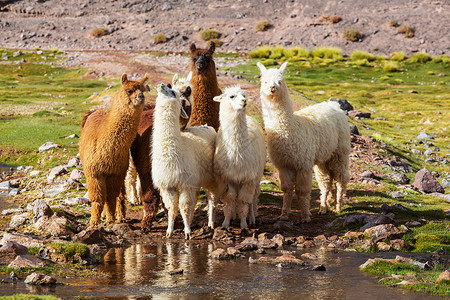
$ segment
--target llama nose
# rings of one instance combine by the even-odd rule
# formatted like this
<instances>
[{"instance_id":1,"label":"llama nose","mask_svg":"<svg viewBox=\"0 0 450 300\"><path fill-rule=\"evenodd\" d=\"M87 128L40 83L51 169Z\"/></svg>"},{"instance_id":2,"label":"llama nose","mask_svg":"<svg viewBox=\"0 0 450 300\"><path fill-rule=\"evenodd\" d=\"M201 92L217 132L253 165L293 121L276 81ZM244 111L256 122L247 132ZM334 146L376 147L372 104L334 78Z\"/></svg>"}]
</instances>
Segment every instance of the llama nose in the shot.
<instances>
[{"instance_id":1,"label":"llama nose","mask_svg":"<svg viewBox=\"0 0 450 300\"><path fill-rule=\"evenodd\" d=\"M271 86L270 89L271 93L274 93L275 91L275 86Z\"/></svg>"},{"instance_id":2,"label":"llama nose","mask_svg":"<svg viewBox=\"0 0 450 300\"><path fill-rule=\"evenodd\" d=\"M247 101L245 98L243 101L243 107L246 107L247 103Z\"/></svg>"}]
</instances>

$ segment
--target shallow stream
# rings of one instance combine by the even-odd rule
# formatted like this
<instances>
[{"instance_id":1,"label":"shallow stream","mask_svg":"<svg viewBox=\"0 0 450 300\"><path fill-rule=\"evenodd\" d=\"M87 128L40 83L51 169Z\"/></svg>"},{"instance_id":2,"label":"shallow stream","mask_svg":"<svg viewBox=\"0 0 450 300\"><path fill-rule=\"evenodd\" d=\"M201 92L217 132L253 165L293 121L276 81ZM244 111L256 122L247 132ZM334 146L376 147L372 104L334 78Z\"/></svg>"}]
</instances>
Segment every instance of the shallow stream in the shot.
<instances>
[{"instance_id":1,"label":"shallow stream","mask_svg":"<svg viewBox=\"0 0 450 300\"><path fill-rule=\"evenodd\" d=\"M371 254L347 252L332 253L328 248L319 248L306 250L289 247L285 248L297 257L306 252L311 252L318 256L317 261L308 261L312 264L324 264L327 271L311 271L298 266L287 268L281 268L265 263L249 264L248 258L225 261L212 260L211 253L216 247L211 243L203 242L168 241L144 245L134 245L125 249L113 248L104 256L105 264L98 266L98 271L108 275L101 278L91 279L58 279L63 284L52 287L38 287L26 286L23 282L0 286L0 295L9 295L19 293L49 293L65 298L75 297L127 299L301 299L406 299L443 299L438 297L413 293L379 285L376 278L360 272L358 266L371 257L394 257L397 253ZM278 250L270 250L262 256L253 252L249 254L255 258L263 256L278 256L283 253ZM169 270L184 269L182 274L170 275ZM403 257L412 255L402 253Z\"/></svg>"}]
</instances>

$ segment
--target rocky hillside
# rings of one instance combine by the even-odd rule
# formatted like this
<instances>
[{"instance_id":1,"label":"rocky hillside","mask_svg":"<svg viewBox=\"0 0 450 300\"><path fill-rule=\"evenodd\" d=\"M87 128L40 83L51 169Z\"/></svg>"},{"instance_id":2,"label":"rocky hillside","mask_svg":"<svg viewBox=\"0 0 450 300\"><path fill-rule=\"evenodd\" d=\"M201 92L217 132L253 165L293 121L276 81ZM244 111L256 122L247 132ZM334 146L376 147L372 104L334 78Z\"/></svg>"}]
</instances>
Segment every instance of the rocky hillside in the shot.
<instances>
[{"instance_id":1,"label":"rocky hillside","mask_svg":"<svg viewBox=\"0 0 450 300\"><path fill-rule=\"evenodd\" d=\"M217 29L221 34L220 39L223 43L219 51L224 52L247 52L261 45L270 45L301 46L309 49L319 46L336 46L342 48L347 55L354 49L366 50L376 54L388 54L395 51L404 51L408 54L417 51L423 51L438 55L449 53L450 45L448 38L450 13L450 2L426 0L361 1L345 0L336 1L316 0L257 0L243 1L221 0L204 1L198 0L177 0L167 1L145 0L126 1L56 0L0 0L0 46L10 48L50 48L82 50L116 49L125 50L187 51L190 42L204 43L200 35L201 29ZM414 27L414 37L407 38L398 32L398 28L389 24L392 19L398 24ZM360 31L363 36L358 42L348 42L343 37L344 29L354 29ZM108 34L98 38L91 37L91 31L95 28L106 28ZM256 31L256 24L265 19L272 25L265 31ZM156 33L163 33L167 39L166 43L155 44L153 38ZM328 17L336 14L342 20L333 24Z\"/></svg>"}]
</instances>

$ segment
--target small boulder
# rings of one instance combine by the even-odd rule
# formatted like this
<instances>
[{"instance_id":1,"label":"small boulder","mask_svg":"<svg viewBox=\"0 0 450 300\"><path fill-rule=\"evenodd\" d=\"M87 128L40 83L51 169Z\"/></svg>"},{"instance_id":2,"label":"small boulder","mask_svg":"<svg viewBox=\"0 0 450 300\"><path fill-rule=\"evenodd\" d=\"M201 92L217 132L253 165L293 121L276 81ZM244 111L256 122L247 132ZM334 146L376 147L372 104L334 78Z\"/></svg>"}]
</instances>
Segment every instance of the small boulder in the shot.
<instances>
[{"instance_id":1,"label":"small boulder","mask_svg":"<svg viewBox=\"0 0 450 300\"><path fill-rule=\"evenodd\" d=\"M415 139L433 139L436 138L432 135L428 134L425 132L421 132L421 133L413 137Z\"/></svg>"},{"instance_id":2,"label":"small boulder","mask_svg":"<svg viewBox=\"0 0 450 300\"><path fill-rule=\"evenodd\" d=\"M391 240L390 243L392 248L398 251L407 250L411 249L410 248L410 245L405 241L402 239L394 239L396 240Z\"/></svg>"},{"instance_id":3,"label":"small boulder","mask_svg":"<svg viewBox=\"0 0 450 300\"><path fill-rule=\"evenodd\" d=\"M354 109L352 105L344 98L338 98L336 99L332 97L327 100L330 102L337 102L342 110L346 112L352 111Z\"/></svg>"},{"instance_id":4,"label":"small boulder","mask_svg":"<svg viewBox=\"0 0 450 300\"><path fill-rule=\"evenodd\" d=\"M316 265L311 268L312 271L326 271L326 267L322 264L318 265Z\"/></svg>"},{"instance_id":5,"label":"small boulder","mask_svg":"<svg viewBox=\"0 0 450 300\"><path fill-rule=\"evenodd\" d=\"M311 253L304 253L300 256L303 258L305 258L311 260L317 260L318 258L317 256Z\"/></svg>"},{"instance_id":6,"label":"small boulder","mask_svg":"<svg viewBox=\"0 0 450 300\"><path fill-rule=\"evenodd\" d=\"M60 166L53 168L50 172L47 178L48 183L52 183L56 177L67 173L67 168L64 166Z\"/></svg>"},{"instance_id":7,"label":"small boulder","mask_svg":"<svg viewBox=\"0 0 450 300\"><path fill-rule=\"evenodd\" d=\"M381 224L383 225L379 225L371 227L365 230L364 233L370 235L370 236L374 242L380 241L381 240L388 239L388 240L401 238L406 232L398 230L393 224Z\"/></svg>"},{"instance_id":8,"label":"small boulder","mask_svg":"<svg viewBox=\"0 0 450 300\"><path fill-rule=\"evenodd\" d=\"M248 251L256 250L258 247L258 240L255 238L251 237L247 237L243 242L237 245L236 246L235 248L241 252Z\"/></svg>"},{"instance_id":9,"label":"small boulder","mask_svg":"<svg viewBox=\"0 0 450 300\"><path fill-rule=\"evenodd\" d=\"M305 262L301 260L290 254L283 254L283 255L278 257L274 259L274 263L284 263L300 265L305 265Z\"/></svg>"},{"instance_id":10,"label":"small boulder","mask_svg":"<svg viewBox=\"0 0 450 300\"><path fill-rule=\"evenodd\" d=\"M24 224L28 219L28 212L26 212L18 215L14 215L11 219L9 226L9 227L14 228Z\"/></svg>"},{"instance_id":11,"label":"small boulder","mask_svg":"<svg viewBox=\"0 0 450 300\"><path fill-rule=\"evenodd\" d=\"M391 247L391 246L384 242L378 242L377 244L377 248L381 251L387 252L385 251L390 251Z\"/></svg>"},{"instance_id":12,"label":"small boulder","mask_svg":"<svg viewBox=\"0 0 450 300\"><path fill-rule=\"evenodd\" d=\"M436 281L438 283L443 280L450 281L450 272L449 270L445 270L445 271L440 273Z\"/></svg>"},{"instance_id":13,"label":"small boulder","mask_svg":"<svg viewBox=\"0 0 450 300\"><path fill-rule=\"evenodd\" d=\"M56 279L47 275L35 272L28 276L26 278L24 282L25 284L38 285L51 285L56 283L57 281Z\"/></svg>"},{"instance_id":14,"label":"small boulder","mask_svg":"<svg viewBox=\"0 0 450 300\"><path fill-rule=\"evenodd\" d=\"M55 143L51 142L46 142L46 143L41 146L40 146L38 151L41 152L54 148L61 148L61 146Z\"/></svg>"},{"instance_id":15,"label":"small boulder","mask_svg":"<svg viewBox=\"0 0 450 300\"><path fill-rule=\"evenodd\" d=\"M20 255L15 258L8 266L8 268L14 269L18 269L26 267L34 267L36 268L41 267L45 267L45 266L44 262L35 256L33 255L27 254L23 254L25 255Z\"/></svg>"},{"instance_id":16,"label":"small boulder","mask_svg":"<svg viewBox=\"0 0 450 300\"><path fill-rule=\"evenodd\" d=\"M0 264L8 264L12 262L16 257L20 255L24 255L28 254L28 248L13 241L9 241L5 243L0 247Z\"/></svg>"},{"instance_id":17,"label":"small boulder","mask_svg":"<svg viewBox=\"0 0 450 300\"><path fill-rule=\"evenodd\" d=\"M105 241L103 229L89 229L82 231L79 233L74 237L74 241L90 245L91 244L95 244L104 243Z\"/></svg>"},{"instance_id":18,"label":"small boulder","mask_svg":"<svg viewBox=\"0 0 450 300\"><path fill-rule=\"evenodd\" d=\"M82 197L77 197L75 198L70 198L65 200L64 203L70 206L80 205L81 204L85 204L89 203L89 199Z\"/></svg>"},{"instance_id":19,"label":"small boulder","mask_svg":"<svg viewBox=\"0 0 450 300\"><path fill-rule=\"evenodd\" d=\"M3 237L3 238L0 243L0 244L5 245L5 243L10 242L8 241L13 241L24 246L29 247L40 247L44 245L43 239L24 234L18 234L14 233L4 232Z\"/></svg>"},{"instance_id":20,"label":"small boulder","mask_svg":"<svg viewBox=\"0 0 450 300\"><path fill-rule=\"evenodd\" d=\"M277 246L281 248L282 246L286 244L286 242L284 236L280 234L276 234L272 239L272 240Z\"/></svg>"},{"instance_id":21,"label":"small boulder","mask_svg":"<svg viewBox=\"0 0 450 300\"><path fill-rule=\"evenodd\" d=\"M415 174L415 180L413 184L416 188L425 193L432 193L436 192L439 193L443 193L445 192L443 188L434 176L425 168L424 168L420 170Z\"/></svg>"},{"instance_id":22,"label":"small boulder","mask_svg":"<svg viewBox=\"0 0 450 300\"><path fill-rule=\"evenodd\" d=\"M387 174L387 177L393 181L397 184L407 184L411 181L410 180L405 174L401 173L391 173Z\"/></svg>"},{"instance_id":23,"label":"small boulder","mask_svg":"<svg viewBox=\"0 0 450 300\"><path fill-rule=\"evenodd\" d=\"M361 232L355 232L349 231L345 233L344 237L350 238L353 239L362 239L364 238L364 234Z\"/></svg>"},{"instance_id":24,"label":"small boulder","mask_svg":"<svg viewBox=\"0 0 450 300\"><path fill-rule=\"evenodd\" d=\"M350 117L359 118L371 118L371 113L367 112L365 112L358 110L351 110L353 111L349 111L348 114Z\"/></svg>"},{"instance_id":25,"label":"small boulder","mask_svg":"<svg viewBox=\"0 0 450 300\"><path fill-rule=\"evenodd\" d=\"M84 172L80 170L76 169L72 170L72 171L70 175L70 179L77 180L83 177L84 176Z\"/></svg>"},{"instance_id":26,"label":"small boulder","mask_svg":"<svg viewBox=\"0 0 450 300\"><path fill-rule=\"evenodd\" d=\"M211 253L212 258L218 260L227 260L231 258L230 256L225 249L219 248L215 250Z\"/></svg>"},{"instance_id":27,"label":"small boulder","mask_svg":"<svg viewBox=\"0 0 450 300\"><path fill-rule=\"evenodd\" d=\"M350 124L350 132L355 135L360 135L359 131L357 126L353 124Z\"/></svg>"},{"instance_id":28,"label":"small boulder","mask_svg":"<svg viewBox=\"0 0 450 300\"><path fill-rule=\"evenodd\" d=\"M48 204L46 203L41 199L37 199L34 203L33 210L34 216L33 220L35 224L40 218L45 217L50 217L52 214L52 210Z\"/></svg>"},{"instance_id":29,"label":"small boulder","mask_svg":"<svg viewBox=\"0 0 450 300\"><path fill-rule=\"evenodd\" d=\"M67 167L78 167L82 165L82 164L80 159L76 157L75 157L71 159L70 159L67 165Z\"/></svg>"}]
</instances>

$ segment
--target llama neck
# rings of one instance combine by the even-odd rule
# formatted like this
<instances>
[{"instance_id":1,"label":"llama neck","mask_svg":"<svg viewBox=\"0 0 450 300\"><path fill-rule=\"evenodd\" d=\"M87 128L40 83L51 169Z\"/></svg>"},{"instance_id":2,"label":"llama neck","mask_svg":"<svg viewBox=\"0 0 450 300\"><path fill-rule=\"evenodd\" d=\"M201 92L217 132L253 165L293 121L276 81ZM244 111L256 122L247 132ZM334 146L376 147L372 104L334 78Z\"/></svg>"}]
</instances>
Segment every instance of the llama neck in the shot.
<instances>
[{"instance_id":1,"label":"llama neck","mask_svg":"<svg viewBox=\"0 0 450 300\"><path fill-rule=\"evenodd\" d=\"M269 95L261 94L261 98L264 123L266 128L285 128L289 125L289 121L293 116L293 110L292 103L289 96L286 85L280 92L274 95Z\"/></svg>"},{"instance_id":2,"label":"llama neck","mask_svg":"<svg viewBox=\"0 0 450 300\"><path fill-rule=\"evenodd\" d=\"M244 147L249 143L245 142L249 139L246 114L245 111L239 111L241 112L223 113L220 116L220 121L223 138L222 140L225 141L225 146L229 149L233 151L240 152L242 147Z\"/></svg>"},{"instance_id":3,"label":"llama neck","mask_svg":"<svg viewBox=\"0 0 450 300\"><path fill-rule=\"evenodd\" d=\"M180 109L174 101L166 101L165 103L156 105L154 114L153 133L153 139L158 141L161 143L172 143L176 141L181 138L180 126L179 119L179 113Z\"/></svg>"}]
</instances>

